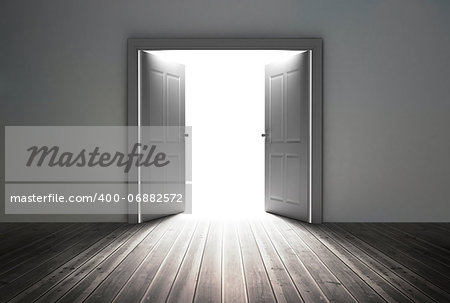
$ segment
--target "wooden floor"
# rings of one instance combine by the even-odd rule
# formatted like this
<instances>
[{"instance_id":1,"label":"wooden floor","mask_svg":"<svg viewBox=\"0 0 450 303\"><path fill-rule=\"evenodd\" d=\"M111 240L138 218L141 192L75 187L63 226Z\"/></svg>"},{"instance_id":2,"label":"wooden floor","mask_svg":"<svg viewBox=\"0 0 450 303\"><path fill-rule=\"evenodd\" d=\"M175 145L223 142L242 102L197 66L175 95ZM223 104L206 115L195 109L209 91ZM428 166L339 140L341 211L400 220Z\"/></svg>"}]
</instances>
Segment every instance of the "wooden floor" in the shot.
<instances>
[{"instance_id":1,"label":"wooden floor","mask_svg":"<svg viewBox=\"0 0 450 303\"><path fill-rule=\"evenodd\" d=\"M0 302L192 302L426 302L450 302L450 224L334 224L310 225L271 215L259 219L235 220L214 220L200 219L187 215L179 215L139 225L112 223L51 223L29 224L10 223L0 224Z\"/></svg>"}]
</instances>

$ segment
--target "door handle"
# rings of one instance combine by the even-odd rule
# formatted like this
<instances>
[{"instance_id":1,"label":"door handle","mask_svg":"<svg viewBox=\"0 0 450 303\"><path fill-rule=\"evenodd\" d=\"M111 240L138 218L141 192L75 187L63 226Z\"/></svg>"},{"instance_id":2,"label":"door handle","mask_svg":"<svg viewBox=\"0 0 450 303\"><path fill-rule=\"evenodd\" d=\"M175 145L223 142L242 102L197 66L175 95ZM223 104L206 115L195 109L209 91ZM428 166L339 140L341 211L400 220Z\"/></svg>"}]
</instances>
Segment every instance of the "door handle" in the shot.
<instances>
[{"instance_id":1,"label":"door handle","mask_svg":"<svg viewBox=\"0 0 450 303\"><path fill-rule=\"evenodd\" d=\"M264 137L268 137L268 134L264 133L260 136Z\"/></svg>"}]
</instances>

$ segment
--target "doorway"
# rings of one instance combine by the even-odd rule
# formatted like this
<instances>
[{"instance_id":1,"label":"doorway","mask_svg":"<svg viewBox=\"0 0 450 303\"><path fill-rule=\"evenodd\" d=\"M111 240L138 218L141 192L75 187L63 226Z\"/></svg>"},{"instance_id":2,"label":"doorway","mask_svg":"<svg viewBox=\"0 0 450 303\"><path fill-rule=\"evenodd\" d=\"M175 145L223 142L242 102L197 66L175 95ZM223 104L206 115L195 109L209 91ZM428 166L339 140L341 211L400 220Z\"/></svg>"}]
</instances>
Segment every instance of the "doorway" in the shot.
<instances>
[{"instance_id":1,"label":"doorway","mask_svg":"<svg viewBox=\"0 0 450 303\"><path fill-rule=\"evenodd\" d=\"M270 63L285 61L290 57L300 53L300 51L276 50L163 50L147 52L167 62L175 62L185 66L185 124L192 128L192 178L194 183L192 187L192 214L211 216L219 214L223 216L254 216L264 211L264 139L261 135L264 131L264 86L265 66Z\"/></svg>"},{"instance_id":2,"label":"doorway","mask_svg":"<svg viewBox=\"0 0 450 303\"><path fill-rule=\"evenodd\" d=\"M185 125L193 127L192 141L193 179L195 183L192 194L194 214L239 214L247 216L264 211L264 201L267 197L267 171L264 167L264 150L271 138L262 138L260 134L267 135L267 123L265 116L264 100L266 95L264 79L267 65L273 62L283 62L298 54L314 51L316 61L321 62L321 41L308 39L145 39L130 39L129 44L129 60L134 62L129 64L129 106L129 125L136 125L130 113L135 112L130 100L136 100L135 86L133 82L133 75L136 70L136 51L142 51L163 61L180 63L185 66ZM315 173L316 179L320 181L305 183L309 201L307 212L301 219L310 222L321 222L321 193L312 195L314 189L317 193L321 184L321 177ZM307 88L316 92L310 96L315 100L315 107L311 107L311 114L315 109L314 123L317 124L317 117L321 118L321 87L311 81L312 86ZM311 144L310 149L321 147L320 129L310 127L316 136L315 145ZM320 71L313 76L321 81L321 64L316 64ZM321 152L315 160L315 169L321 162ZM268 209L266 200L266 210L276 213L279 207L275 201L275 210ZM134 222L133 215L137 210L130 210L130 222ZM312 177L312 164L307 176ZM287 161L294 159L287 154ZM289 188L283 188L283 192L289 192ZM290 216L288 211L280 214ZM274 157L274 163L279 163L278 159ZM320 107L320 116L316 113ZM283 164L287 172L289 167ZM311 55L310 64L314 63ZM198 46L189 45L195 42ZM293 178L285 178L284 182ZM278 189L272 186L274 192ZM313 197L317 203L312 203ZM286 200L289 205L289 196ZM266 46L273 43L271 47Z\"/></svg>"}]
</instances>

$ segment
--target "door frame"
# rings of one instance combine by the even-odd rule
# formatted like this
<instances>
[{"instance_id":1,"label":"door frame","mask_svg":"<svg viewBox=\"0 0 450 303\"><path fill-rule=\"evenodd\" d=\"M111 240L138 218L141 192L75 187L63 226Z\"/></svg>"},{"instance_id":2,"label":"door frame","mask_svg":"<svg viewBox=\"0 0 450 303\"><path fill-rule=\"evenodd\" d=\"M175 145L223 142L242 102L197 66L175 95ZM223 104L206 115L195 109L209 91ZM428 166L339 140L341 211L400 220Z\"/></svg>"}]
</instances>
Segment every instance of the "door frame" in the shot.
<instances>
[{"instance_id":1,"label":"door frame","mask_svg":"<svg viewBox=\"0 0 450 303\"><path fill-rule=\"evenodd\" d=\"M138 78L139 73L138 52L144 50L281 50L310 51L311 56L310 63L310 76L309 125L309 163L308 184L309 190L308 197L309 223L322 223L322 160L323 96L323 38L317 38L143 38L129 38L128 43L128 88L127 93L128 103L127 126L137 127L137 133L140 127L138 118L140 109L138 95L139 91ZM128 193L137 193L140 182L140 174L139 169L130 171L128 175ZM138 223L139 211L136 203L128 203L128 223ZM135 131L128 131L128 145L138 142L139 137Z\"/></svg>"}]
</instances>

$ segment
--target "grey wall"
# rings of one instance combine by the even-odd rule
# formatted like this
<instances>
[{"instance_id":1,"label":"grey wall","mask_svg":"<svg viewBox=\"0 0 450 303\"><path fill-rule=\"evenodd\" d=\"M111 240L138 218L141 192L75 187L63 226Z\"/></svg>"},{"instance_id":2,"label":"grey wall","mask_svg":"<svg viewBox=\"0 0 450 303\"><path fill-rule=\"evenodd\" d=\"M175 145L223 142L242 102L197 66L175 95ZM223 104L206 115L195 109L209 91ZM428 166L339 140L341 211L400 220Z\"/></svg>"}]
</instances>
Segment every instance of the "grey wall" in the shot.
<instances>
[{"instance_id":1,"label":"grey wall","mask_svg":"<svg viewBox=\"0 0 450 303\"><path fill-rule=\"evenodd\" d=\"M291 0L197 0L121 1L117 0L67 1L55 0L39 1L1 0L0 5L0 85L1 117L2 125L124 125L126 121L126 40L132 37L322 37L324 41L324 220L329 221L450 221L450 134L450 2L434 0L347 0L343 1ZM43 218L54 220L124 220L124 217L74 217ZM0 168L4 179L4 131L1 131ZM0 215L0 220L42 220L42 217L17 217ZM4 196L2 186L0 196Z\"/></svg>"}]
</instances>

